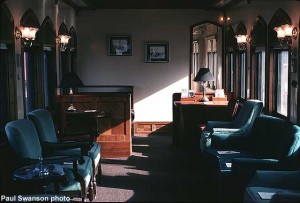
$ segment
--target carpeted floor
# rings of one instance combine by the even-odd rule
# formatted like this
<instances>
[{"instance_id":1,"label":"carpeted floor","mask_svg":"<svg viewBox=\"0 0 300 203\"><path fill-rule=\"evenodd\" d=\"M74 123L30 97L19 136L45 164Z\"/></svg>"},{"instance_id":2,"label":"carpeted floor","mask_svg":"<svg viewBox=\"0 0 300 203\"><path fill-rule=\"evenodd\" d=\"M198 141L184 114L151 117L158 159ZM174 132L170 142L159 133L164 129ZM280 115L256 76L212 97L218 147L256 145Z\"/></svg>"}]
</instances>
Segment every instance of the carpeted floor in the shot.
<instances>
[{"instance_id":1,"label":"carpeted floor","mask_svg":"<svg viewBox=\"0 0 300 203\"><path fill-rule=\"evenodd\" d=\"M102 159L103 180L101 186L97 186L97 196L94 202L184 202L202 202L215 201L216 197L214 194L212 185L208 179L202 172L201 161L200 155L194 152L185 150L181 150L172 145L172 137L169 135L154 135L146 137L137 135L133 136L133 153L129 158L107 159Z\"/></svg>"}]
</instances>

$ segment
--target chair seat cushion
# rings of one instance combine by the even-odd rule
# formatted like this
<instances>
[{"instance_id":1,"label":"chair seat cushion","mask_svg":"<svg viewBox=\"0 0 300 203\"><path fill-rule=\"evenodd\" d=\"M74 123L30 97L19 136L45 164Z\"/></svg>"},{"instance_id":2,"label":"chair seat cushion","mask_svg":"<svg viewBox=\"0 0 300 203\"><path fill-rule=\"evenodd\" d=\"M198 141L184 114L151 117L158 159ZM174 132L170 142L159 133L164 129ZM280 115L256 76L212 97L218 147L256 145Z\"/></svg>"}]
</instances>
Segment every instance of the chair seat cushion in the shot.
<instances>
[{"instance_id":1,"label":"chair seat cushion","mask_svg":"<svg viewBox=\"0 0 300 203\"><path fill-rule=\"evenodd\" d=\"M86 184L86 188L88 186L91 179L92 176L93 178L93 167L91 158L88 156L84 156L84 160L85 160L84 164L80 165L79 163L78 166L78 171L79 175L83 178ZM73 163L64 163L63 167L67 169L73 170Z\"/></svg>"},{"instance_id":2,"label":"chair seat cushion","mask_svg":"<svg viewBox=\"0 0 300 203\"><path fill-rule=\"evenodd\" d=\"M67 185L61 185L60 183L60 193L66 195L72 192L81 192L81 187L80 182L76 181L75 178L74 174L73 174L72 170L69 169L64 166L64 171L67 175L68 183ZM56 190L54 188L54 183L52 183L46 186L46 193L51 193ZM70 165L72 165L71 163Z\"/></svg>"},{"instance_id":3,"label":"chair seat cushion","mask_svg":"<svg viewBox=\"0 0 300 203\"><path fill-rule=\"evenodd\" d=\"M244 202L257 202L266 203L271 202L271 199L262 199L258 193L258 192L275 193L299 193L299 191L295 190L287 189L277 188L259 187L248 187L245 189L244 198Z\"/></svg>"}]
</instances>

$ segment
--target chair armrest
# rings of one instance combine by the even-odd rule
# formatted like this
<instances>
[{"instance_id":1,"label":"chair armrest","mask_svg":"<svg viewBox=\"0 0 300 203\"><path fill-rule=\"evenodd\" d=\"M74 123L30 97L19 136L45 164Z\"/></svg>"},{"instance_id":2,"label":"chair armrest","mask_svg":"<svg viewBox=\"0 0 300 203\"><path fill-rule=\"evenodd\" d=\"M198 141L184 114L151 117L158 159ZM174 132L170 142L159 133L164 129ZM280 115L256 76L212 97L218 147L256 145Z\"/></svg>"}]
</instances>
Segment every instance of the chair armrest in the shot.
<instances>
[{"instance_id":1,"label":"chair armrest","mask_svg":"<svg viewBox=\"0 0 300 203\"><path fill-rule=\"evenodd\" d=\"M220 121L208 121L206 125L206 130L208 131L212 131L214 127L215 128L231 128L232 124L232 122Z\"/></svg>"},{"instance_id":2,"label":"chair armrest","mask_svg":"<svg viewBox=\"0 0 300 203\"><path fill-rule=\"evenodd\" d=\"M59 132L58 135L60 137L75 137L84 136L88 135L89 136L89 140L90 146L91 147L93 146L93 142L94 138L99 136L99 133L95 131L82 131L80 132L71 132L73 133Z\"/></svg>"},{"instance_id":3,"label":"chair armrest","mask_svg":"<svg viewBox=\"0 0 300 203\"><path fill-rule=\"evenodd\" d=\"M254 176L248 186L251 187L251 186L258 187L267 187L274 188L291 189L300 190L300 186L298 184L300 181L300 170L296 171L271 171L257 170Z\"/></svg>"},{"instance_id":4,"label":"chair armrest","mask_svg":"<svg viewBox=\"0 0 300 203\"><path fill-rule=\"evenodd\" d=\"M270 202L272 203L275 202L300 202L300 190L298 194L298 192L279 192L273 195Z\"/></svg>"},{"instance_id":5,"label":"chair armrest","mask_svg":"<svg viewBox=\"0 0 300 203\"><path fill-rule=\"evenodd\" d=\"M82 156L78 155L74 155L70 156L59 156L43 157L43 163L48 164L53 164L57 163L59 164L65 162L77 162L77 161L82 164L84 163L84 158ZM37 164L41 161L37 159L31 159L27 158L22 160L20 165L24 166L28 165Z\"/></svg>"},{"instance_id":6,"label":"chair armrest","mask_svg":"<svg viewBox=\"0 0 300 203\"><path fill-rule=\"evenodd\" d=\"M70 141L66 142L62 142L56 143L44 142L42 145L42 147L45 152L59 150L64 150L69 149L80 148L81 150L81 155L86 155L88 151L91 147L89 142L77 142Z\"/></svg>"},{"instance_id":7,"label":"chair armrest","mask_svg":"<svg viewBox=\"0 0 300 203\"><path fill-rule=\"evenodd\" d=\"M237 128L213 128L213 132L219 132L232 133L237 132L241 129Z\"/></svg>"},{"instance_id":8,"label":"chair armrest","mask_svg":"<svg viewBox=\"0 0 300 203\"><path fill-rule=\"evenodd\" d=\"M224 149L247 149L247 145L246 145L248 138L249 137L245 136L244 132L240 131L233 132L227 131L216 131L218 132L214 132L210 135L211 139L211 145L213 148Z\"/></svg>"},{"instance_id":9,"label":"chair armrest","mask_svg":"<svg viewBox=\"0 0 300 203\"><path fill-rule=\"evenodd\" d=\"M275 170L279 169L279 160L275 159L267 159L249 158L234 158L232 161L232 172L240 173L241 172L253 171L255 172L257 170Z\"/></svg>"},{"instance_id":10,"label":"chair armrest","mask_svg":"<svg viewBox=\"0 0 300 203\"><path fill-rule=\"evenodd\" d=\"M100 135L94 131L81 131L79 132L74 132L70 133L64 132L59 132L58 134L61 136L72 137L76 137L80 136L89 135L94 137L98 137Z\"/></svg>"},{"instance_id":11,"label":"chair armrest","mask_svg":"<svg viewBox=\"0 0 300 203\"><path fill-rule=\"evenodd\" d=\"M46 157L43 159L43 163L59 163L68 162L72 162L74 163L78 161L79 164L83 164L85 162L83 156L77 155L69 155L67 156L56 156Z\"/></svg>"},{"instance_id":12,"label":"chair armrest","mask_svg":"<svg viewBox=\"0 0 300 203\"><path fill-rule=\"evenodd\" d=\"M232 166L231 170L234 174L239 176L248 181L248 184L254 175L257 169L258 170L279 170L278 165L278 163L279 161L275 159L265 159L247 158L233 158L232 161Z\"/></svg>"},{"instance_id":13,"label":"chair armrest","mask_svg":"<svg viewBox=\"0 0 300 203\"><path fill-rule=\"evenodd\" d=\"M244 187L248 184L249 184L255 174L256 170L279 170L277 169L278 163L279 161L275 159L266 159L246 158L233 158L232 160L232 164L231 171L234 176L238 181L240 185Z\"/></svg>"}]
</instances>

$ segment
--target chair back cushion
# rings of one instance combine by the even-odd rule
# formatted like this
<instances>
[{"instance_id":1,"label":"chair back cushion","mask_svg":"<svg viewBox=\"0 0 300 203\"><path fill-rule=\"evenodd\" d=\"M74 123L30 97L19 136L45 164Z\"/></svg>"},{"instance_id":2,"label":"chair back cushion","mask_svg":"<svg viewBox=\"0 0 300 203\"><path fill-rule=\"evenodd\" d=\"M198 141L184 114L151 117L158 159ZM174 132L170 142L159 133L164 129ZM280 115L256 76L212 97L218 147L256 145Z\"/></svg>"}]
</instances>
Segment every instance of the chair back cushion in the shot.
<instances>
[{"instance_id":1,"label":"chair back cushion","mask_svg":"<svg viewBox=\"0 0 300 203\"><path fill-rule=\"evenodd\" d=\"M265 116L260 116L256 119L250 135L249 137L252 149L256 153L264 157L276 159L281 160L286 158L295 156L295 153L299 154L300 140L300 127L295 125L290 122L280 118L269 116L263 115Z\"/></svg>"},{"instance_id":2,"label":"chair back cushion","mask_svg":"<svg viewBox=\"0 0 300 203\"><path fill-rule=\"evenodd\" d=\"M257 100L247 100L243 105L240 111L237 116L232 122L232 128L239 128L247 134L250 133L251 129L256 118L260 115L263 105L263 104L261 101Z\"/></svg>"},{"instance_id":3,"label":"chair back cushion","mask_svg":"<svg viewBox=\"0 0 300 203\"><path fill-rule=\"evenodd\" d=\"M42 151L38 136L35 128L33 123L30 120L26 119L19 119L21 120L12 121L6 124L5 129L6 135L7 133L8 140L11 146L15 151L19 158L23 159L27 158L32 159L37 159L41 157L42 157Z\"/></svg>"},{"instance_id":4,"label":"chair back cushion","mask_svg":"<svg viewBox=\"0 0 300 203\"><path fill-rule=\"evenodd\" d=\"M28 114L28 118L33 122L35 126L41 143L47 142L51 142L56 143L57 141L57 139L55 127L53 122L52 117L49 111L44 109L37 109L29 113Z\"/></svg>"}]
</instances>

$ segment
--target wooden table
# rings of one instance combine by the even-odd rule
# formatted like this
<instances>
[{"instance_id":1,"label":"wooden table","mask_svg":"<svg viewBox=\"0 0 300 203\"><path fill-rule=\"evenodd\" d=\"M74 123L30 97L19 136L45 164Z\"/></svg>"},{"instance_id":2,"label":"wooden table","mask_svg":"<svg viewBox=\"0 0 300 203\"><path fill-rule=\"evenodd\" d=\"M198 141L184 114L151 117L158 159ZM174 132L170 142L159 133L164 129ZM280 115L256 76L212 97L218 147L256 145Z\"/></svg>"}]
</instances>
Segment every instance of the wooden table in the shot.
<instances>
[{"instance_id":1,"label":"wooden table","mask_svg":"<svg viewBox=\"0 0 300 203\"><path fill-rule=\"evenodd\" d=\"M224 120L226 115L226 109L229 101L211 101L207 102L185 101L174 101L173 108L173 123L174 127L173 138L173 143L183 148L192 149L199 149L200 141L200 135L199 124L203 123L207 123L207 121L212 120Z\"/></svg>"}]
</instances>

